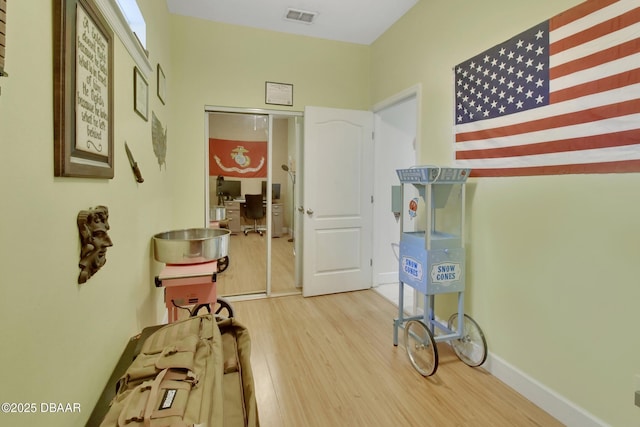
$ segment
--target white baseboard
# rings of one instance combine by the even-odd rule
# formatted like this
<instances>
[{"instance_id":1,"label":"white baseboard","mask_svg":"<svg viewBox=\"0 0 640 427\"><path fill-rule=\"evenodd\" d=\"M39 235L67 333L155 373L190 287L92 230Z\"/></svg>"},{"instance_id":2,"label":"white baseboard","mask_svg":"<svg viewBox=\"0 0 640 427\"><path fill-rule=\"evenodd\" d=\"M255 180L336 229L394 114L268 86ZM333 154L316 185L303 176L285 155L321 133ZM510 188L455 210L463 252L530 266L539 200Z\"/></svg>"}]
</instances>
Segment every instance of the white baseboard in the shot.
<instances>
[{"instance_id":1,"label":"white baseboard","mask_svg":"<svg viewBox=\"0 0 640 427\"><path fill-rule=\"evenodd\" d=\"M398 282L398 272L396 271L397 272L393 272L379 273L377 276L377 280L375 284L378 285L393 284L397 284Z\"/></svg>"},{"instance_id":2,"label":"white baseboard","mask_svg":"<svg viewBox=\"0 0 640 427\"><path fill-rule=\"evenodd\" d=\"M490 353L483 367L494 376L506 384L564 424L569 427L608 427L609 425L568 400L511 365L499 357Z\"/></svg>"}]
</instances>

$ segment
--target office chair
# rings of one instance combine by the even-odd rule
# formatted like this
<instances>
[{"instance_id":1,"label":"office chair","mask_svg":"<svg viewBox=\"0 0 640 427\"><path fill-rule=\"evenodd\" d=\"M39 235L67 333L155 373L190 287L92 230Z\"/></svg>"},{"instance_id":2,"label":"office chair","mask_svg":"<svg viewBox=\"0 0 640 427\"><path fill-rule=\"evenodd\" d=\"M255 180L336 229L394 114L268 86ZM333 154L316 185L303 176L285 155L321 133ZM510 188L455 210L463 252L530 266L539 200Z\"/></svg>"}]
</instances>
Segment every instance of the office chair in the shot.
<instances>
[{"instance_id":1,"label":"office chair","mask_svg":"<svg viewBox=\"0 0 640 427\"><path fill-rule=\"evenodd\" d=\"M262 220L265 216L265 211L263 205L263 199L262 194L246 194L245 199L246 203L244 213L245 218L249 219L254 221L253 228L249 228L244 230L245 237L249 231L253 231L258 233L262 236L267 229L263 227L258 225L258 220Z\"/></svg>"}]
</instances>

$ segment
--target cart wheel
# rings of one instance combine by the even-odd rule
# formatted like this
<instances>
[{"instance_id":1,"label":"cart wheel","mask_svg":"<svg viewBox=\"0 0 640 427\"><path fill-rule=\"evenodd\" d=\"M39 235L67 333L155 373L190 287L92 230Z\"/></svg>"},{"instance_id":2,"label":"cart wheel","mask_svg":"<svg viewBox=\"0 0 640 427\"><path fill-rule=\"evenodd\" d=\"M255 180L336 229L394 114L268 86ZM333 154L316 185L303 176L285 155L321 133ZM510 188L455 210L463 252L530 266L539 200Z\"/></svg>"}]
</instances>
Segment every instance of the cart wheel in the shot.
<instances>
[{"instance_id":1,"label":"cart wheel","mask_svg":"<svg viewBox=\"0 0 640 427\"><path fill-rule=\"evenodd\" d=\"M191 312L191 317L195 317L199 315L199 313L202 309L206 309L207 313L211 313L210 305L208 304L198 304Z\"/></svg>"},{"instance_id":2,"label":"cart wheel","mask_svg":"<svg viewBox=\"0 0 640 427\"><path fill-rule=\"evenodd\" d=\"M474 367L480 366L485 362L487 355L487 344L483 332L475 321L469 316L464 314L463 327L464 334L460 339L451 340L452 347L459 359L469 366ZM458 323L458 313L453 313L448 321L448 328L457 333Z\"/></svg>"},{"instance_id":3,"label":"cart wheel","mask_svg":"<svg viewBox=\"0 0 640 427\"><path fill-rule=\"evenodd\" d=\"M229 318L234 317L234 312L229 302L222 298L218 298L213 308L213 314L218 317L222 317ZM212 313L212 309L211 304L200 304L193 309L191 316L193 317L197 316L201 309L206 309L208 313Z\"/></svg>"},{"instance_id":4,"label":"cart wheel","mask_svg":"<svg viewBox=\"0 0 640 427\"><path fill-rule=\"evenodd\" d=\"M234 312L232 307L230 303L226 300L222 298L218 298L213 311L216 316L229 318L234 317Z\"/></svg>"},{"instance_id":5,"label":"cart wheel","mask_svg":"<svg viewBox=\"0 0 640 427\"><path fill-rule=\"evenodd\" d=\"M228 267L229 265L229 257L227 256L224 257L217 260L217 272L220 273L224 272Z\"/></svg>"},{"instance_id":6,"label":"cart wheel","mask_svg":"<svg viewBox=\"0 0 640 427\"><path fill-rule=\"evenodd\" d=\"M417 320L411 320L406 323L404 330L404 344L411 363L418 372L425 377L433 375L436 371L438 366L438 354L436 344L433 335L424 322Z\"/></svg>"}]
</instances>

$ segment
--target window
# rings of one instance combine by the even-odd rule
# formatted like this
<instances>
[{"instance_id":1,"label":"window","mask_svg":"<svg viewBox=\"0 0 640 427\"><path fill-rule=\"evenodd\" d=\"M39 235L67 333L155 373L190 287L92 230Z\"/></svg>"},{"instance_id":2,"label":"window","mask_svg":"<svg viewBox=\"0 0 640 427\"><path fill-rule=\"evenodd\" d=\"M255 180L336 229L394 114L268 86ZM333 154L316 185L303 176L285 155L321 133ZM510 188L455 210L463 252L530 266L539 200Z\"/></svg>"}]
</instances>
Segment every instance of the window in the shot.
<instances>
[{"instance_id":1,"label":"window","mask_svg":"<svg viewBox=\"0 0 640 427\"><path fill-rule=\"evenodd\" d=\"M115 33L118 36L145 78L148 79L153 74L153 70L149 61L146 49L146 24L135 0L94 0L96 4ZM133 15L130 17L125 15L125 6L128 14ZM120 3L124 4L127 3L131 5L121 6Z\"/></svg>"},{"instance_id":2,"label":"window","mask_svg":"<svg viewBox=\"0 0 640 427\"><path fill-rule=\"evenodd\" d=\"M116 0L116 1L126 20L131 30L138 39L143 47L146 49L146 24L143 16L137 4L136 0Z\"/></svg>"}]
</instances>

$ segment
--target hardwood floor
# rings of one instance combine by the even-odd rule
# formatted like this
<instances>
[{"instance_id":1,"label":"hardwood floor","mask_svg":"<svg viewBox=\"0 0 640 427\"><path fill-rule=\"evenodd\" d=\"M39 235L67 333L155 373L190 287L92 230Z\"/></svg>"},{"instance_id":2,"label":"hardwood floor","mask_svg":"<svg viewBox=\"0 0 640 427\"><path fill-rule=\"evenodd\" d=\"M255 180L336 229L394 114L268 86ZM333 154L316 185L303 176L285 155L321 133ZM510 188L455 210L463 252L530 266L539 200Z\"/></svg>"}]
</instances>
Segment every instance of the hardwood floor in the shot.
<instances>
[{"instance_id":1,"label":"hardwood floor","mask_svg":"<svg viewBox=\"0 0 640 427\"><path fill-rule=\"evenodd\" d=\"M267 237L254 233L250 233L246 236L243 234L231 235L229 245L229 268L218 275L216 284L218 296L227 296L253 294L266 292L266 250ZM294 280L294 265L293 242L288 242L288 237L285 235L278 238L271 238L272 256L272 294L300 292L300 289L295 287Z\"/></svg>"},{"instance_id":2,"label":"hardwood floor","mask_svg":"<svg viewBox=\"0 0 640 427\"><path fill-rule=\"evenodd\" d=\"M252 361L261 427L302 427L347 426L352 427L441 426L562 426L559 422L481 368L470 368L458 359L446 343L438 344L440 363L435 376L424 378L411 366L402 343L397 347L393 347L393 319L396 315L396 306L372 290L308 298L294 296L233 302L235 317L249 329L252 340Z\"/></svg>"}]
</instances>

